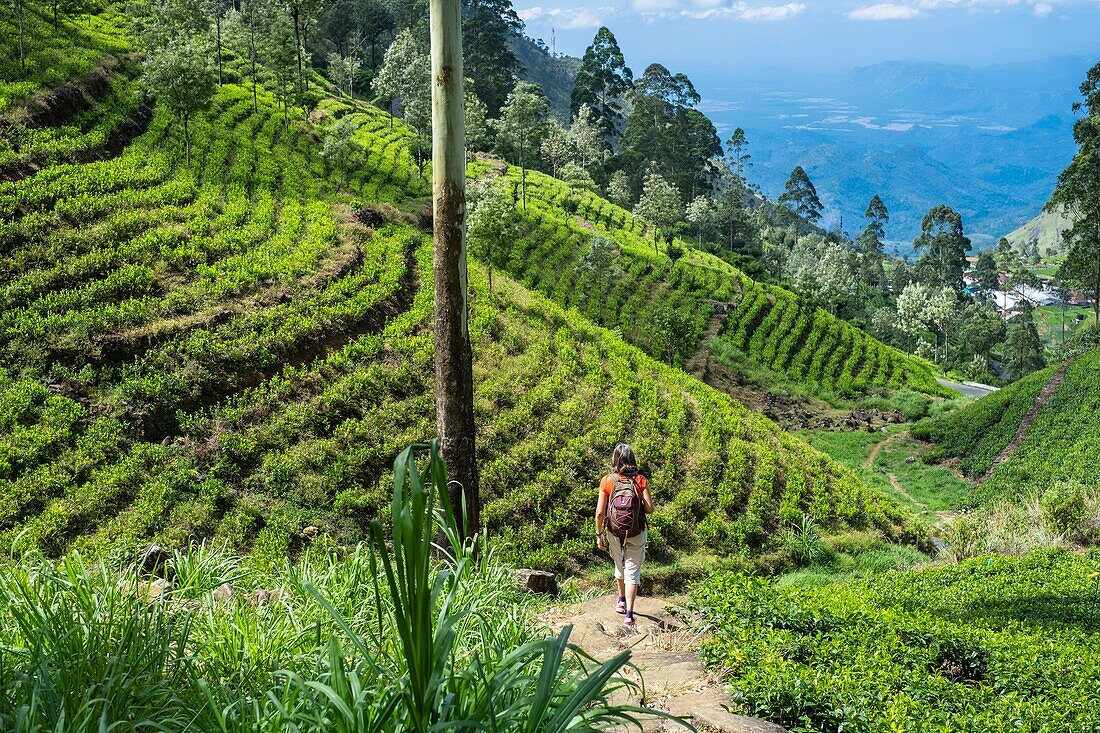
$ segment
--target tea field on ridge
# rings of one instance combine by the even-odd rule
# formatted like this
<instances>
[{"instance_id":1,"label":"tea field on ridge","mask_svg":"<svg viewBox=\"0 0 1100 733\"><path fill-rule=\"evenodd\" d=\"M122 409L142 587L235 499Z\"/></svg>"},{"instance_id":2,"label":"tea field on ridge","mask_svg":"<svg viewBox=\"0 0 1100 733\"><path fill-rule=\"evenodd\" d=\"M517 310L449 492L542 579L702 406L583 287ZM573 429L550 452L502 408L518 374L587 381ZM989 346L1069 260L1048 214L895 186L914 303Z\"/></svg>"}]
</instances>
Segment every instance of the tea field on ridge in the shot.
<instances>
[{"instance_id":1,"label":"tea field on ridge","mask_svg":"<svg viewBox=\"0 0 1100 733\"><path fill-rule=\"evenodd\" d=\"M401 446L431 436L430 244L398 209L376 207L366 226L348 201L402 205L425 195L400 124L371 106L324 99L305 122L298 113L285 117L271 93L227 82L195 128L190 167L167 115L158 109L145 132L106 161L56 163L0 185L0 242L5 250L0 347L6 365L0 377L0 546L47 551L127 549L152 541L178 548L194 537L212 537L265 559L279 558L306 545L303 527L318 526L322 542L353 543L388 500L389 463ZM504 555L536 566L566 568L592 552L582 522L591 513L592 492L612 444L625 437L636 443L657 486L668 487L653 529L658 553L696 548L731 554L757 550L805 511L829 527L873 527L895 538L905 532L906 516L835 463L719 393L628 346L615 335L506 281L490 294L475 265L473 311L485 515ZM361 151L346 182L328 174L317 150L327 126L339 117L353 120Z\"/></svg>"}]
</instances>

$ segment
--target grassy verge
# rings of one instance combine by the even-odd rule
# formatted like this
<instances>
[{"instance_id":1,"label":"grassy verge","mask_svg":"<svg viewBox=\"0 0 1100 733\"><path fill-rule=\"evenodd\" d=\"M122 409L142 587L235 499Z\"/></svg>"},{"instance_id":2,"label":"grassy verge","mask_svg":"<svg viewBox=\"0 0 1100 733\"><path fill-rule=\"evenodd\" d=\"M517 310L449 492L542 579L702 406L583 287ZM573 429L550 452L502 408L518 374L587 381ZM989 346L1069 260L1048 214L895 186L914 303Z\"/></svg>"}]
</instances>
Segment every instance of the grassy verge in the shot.
<instances>
[{"instance_id":1,"label":"grassy verge","mask_svg":"<svg viewBox=\"0 0 1100 733\"><path fill-rule=\"evenodd\" d=\"M320 552L265 570L227 553L200 547L170 556L147 554L137 566L102 561L93 566L72 554L57 564L31 555L1 568L0 581L0 730L24 733L35 731L325 731L362 732L482 729L491 720L494 730L585 731L624 724L646 711L607 703L610 695L630 685L618 676L630 652L599 664L568 648L569 629L548 638L534 619L534 606L483 547L478 555L460 541L445 500L445 470L434 446L429 457L406 451L397 459L389 533L372 524L371 543L343 556ZM432 539L444 538L437 552Z\"/></svg>"},{"instance_id":2,"label":"grassy verge","mask_svg":"<svg viewBox=\"0 0 1100 733\"><path fill-rule=\"evenodd\" d=\"M915 513L933 519L935 512L958 509L968 504L971 485L956 476L945 466L925 463L924 457L929 448L902 431L896 430L888 434L860 432L814 431L801 434L808 442L854 472L867 484L879 490ZM872 452L876 453L869 465Z\"/></svg>"}]
</instances>

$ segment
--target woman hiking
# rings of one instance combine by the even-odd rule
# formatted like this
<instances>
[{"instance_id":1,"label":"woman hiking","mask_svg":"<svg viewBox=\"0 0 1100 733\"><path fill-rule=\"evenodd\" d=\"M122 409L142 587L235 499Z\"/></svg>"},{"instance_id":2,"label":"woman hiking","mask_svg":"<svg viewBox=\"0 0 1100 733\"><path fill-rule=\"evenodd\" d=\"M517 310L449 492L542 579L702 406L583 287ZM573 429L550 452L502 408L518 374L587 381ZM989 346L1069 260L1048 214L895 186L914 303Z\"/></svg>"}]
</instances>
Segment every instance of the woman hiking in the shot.
<instances>
[{"instance_id":1,"label":"woman hiking","mask_svg":"<svg viewBox=\"0 0 1100 733\"><path fill-rule=\"evenodd\" d=\"M633 613L647 538L646 515L652 513L654 509L646 477L638 472L636 460L631 445L620 443L614 447L611 464L612 472L601 480L595 517L597 548L610 552L615 564L615 577L618 589L617 612L625 615L624 625L632 630L636 626Z\"/></svg>"}]
</instances>

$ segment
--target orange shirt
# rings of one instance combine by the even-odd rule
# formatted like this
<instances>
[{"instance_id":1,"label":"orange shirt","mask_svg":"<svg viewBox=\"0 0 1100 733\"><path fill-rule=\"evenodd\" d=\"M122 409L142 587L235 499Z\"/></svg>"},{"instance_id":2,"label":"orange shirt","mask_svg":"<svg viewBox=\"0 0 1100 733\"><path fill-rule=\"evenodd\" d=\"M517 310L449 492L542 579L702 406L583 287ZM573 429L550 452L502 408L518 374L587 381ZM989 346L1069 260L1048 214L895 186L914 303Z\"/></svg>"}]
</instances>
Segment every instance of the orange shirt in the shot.
<instances>
[{"instance_id":1,"label":"orange shirt","mask_svg":"<svg viewBox=\"0 0 1100 733\"><path fill-rule=\"evenodd\" d=\"M605 494L610 495L613 489L615 482L613 475L609 474L602 478L600 485L600 491ZM648 484L646 477L640 474L636 474L634 478L636 488L640 497L642 492L647 488Z\"/></svg>"}]
</instances>

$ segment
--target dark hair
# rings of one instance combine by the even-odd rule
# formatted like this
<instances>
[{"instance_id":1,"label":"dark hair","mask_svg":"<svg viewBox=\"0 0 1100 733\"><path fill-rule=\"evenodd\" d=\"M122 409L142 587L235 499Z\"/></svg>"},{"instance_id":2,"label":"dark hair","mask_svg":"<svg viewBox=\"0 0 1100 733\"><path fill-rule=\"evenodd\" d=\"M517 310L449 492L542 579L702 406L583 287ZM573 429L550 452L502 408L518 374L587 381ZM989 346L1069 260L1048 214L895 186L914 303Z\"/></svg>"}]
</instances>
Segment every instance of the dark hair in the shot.
<instances>
[{"instance_id":1,"label":"dark hair","mask_svg":"<svg viewBox=\"0 0 1100 733\"><path fill-rule=\"evenodd\" d=\"M613 471L620 473L626 470L630 470L637 471L637 462L632 447L626 443L618 443L614 448L611 462Z\"/></svg>"}]
</instances>

